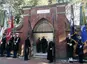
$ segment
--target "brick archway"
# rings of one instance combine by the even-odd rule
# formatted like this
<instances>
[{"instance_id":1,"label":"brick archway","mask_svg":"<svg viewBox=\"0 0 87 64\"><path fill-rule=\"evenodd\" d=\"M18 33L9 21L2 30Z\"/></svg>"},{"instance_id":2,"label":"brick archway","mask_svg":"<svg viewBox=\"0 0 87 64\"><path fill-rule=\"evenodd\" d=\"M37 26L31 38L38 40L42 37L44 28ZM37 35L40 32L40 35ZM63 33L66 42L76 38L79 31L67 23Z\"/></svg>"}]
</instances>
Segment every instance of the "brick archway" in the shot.
<instances>
[{"instance_id":1,"label":"brick archway","mask_svg":"<svg viewBox=\"0 0 87 64\"><path fill-rule=\"evenodd\" d=\"M36 24L33 29L33 32L53 32L54 29L53 28L52 24L46 19L43 18L39 20ZM40 29L40 30L39 31L39 29Z\"/></svg>"},{"instance_id":2,"label":"brick archway","mask_svg":"<svg viewBox=\"0 0 87 64\"><path fill-rule=\"evenodd\" d=\"M53 41L53 29L54 31L53 27L48 20L44 19L40 19L42 20L38 21L38 24L37 22L33 30L34 42L34 51L35 55L34 53L35 56L45 57L46 58L47 53L41 53L43 52L37 53L36 48L36 42L39 37L40 37L40 41L44 35L44 37L45 37L49 44L49 41Z\"/></svg>"}]
</instances>

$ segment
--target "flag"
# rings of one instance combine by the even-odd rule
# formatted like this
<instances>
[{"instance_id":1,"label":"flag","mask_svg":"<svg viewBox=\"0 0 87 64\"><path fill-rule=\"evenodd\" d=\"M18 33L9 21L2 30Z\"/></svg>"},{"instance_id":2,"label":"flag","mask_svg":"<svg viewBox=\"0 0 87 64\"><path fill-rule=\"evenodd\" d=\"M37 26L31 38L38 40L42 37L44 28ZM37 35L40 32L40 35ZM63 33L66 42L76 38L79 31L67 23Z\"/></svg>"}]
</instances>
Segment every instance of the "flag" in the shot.
<instances>
[{"instance_id":1,"label":"flag","mask_svg":"<svg viewBox=\"0 0 87 64\"><path fill-rule=\"evenodd\" d=\"M7 27L7 20L6 15L6 11L4 11L4 22L3 26L0 26L0 42L3 36L3 32L4 34Z\"/></svg>"},{"instance_id":2,"label":"flag","mask_svg":"<svg viewBox=\"0 0 87 64\"><path fill-rule=\"evenodd\" d=\"M80 8L80 18L81 30L81 35L83 44L87 39L87 34L86 27L85 23L86 25L86 20L84 8L82 5Z\"/></svg>"},{"instance_id":3,"label":"flag","mask_svg":"<svg viewBox=\"0 0 87 64\"><path fill-rule=\"evenodd\" d=\"M75 33L74 22L74 14L73 5L71 5L71 14L70 27L70 34L72 39L77 42L78 40L78 35L76 31Z\"/></svg>"},{"instance_id":4,"label":"flag","mask_svg":"<svg viewBox=\"0 0 87 64\"><path fill-rule=\"evenodd\" d=\"M87 34L86 27L87 26L83 25L81 27L81 32L82 42L84 43L87 39Z\"/></svg>"},{"instance_id":5,"label":"flag","mask_svg":"<svg viewBox=\"0 0 87 64\"><path fill-rule=\"evenodd\" d=\"M74 15L73 11L74 13L73 9L73 5L71 5L71 15L70 26L70 34L73 35L74 33Z\"/></svg>"},{"instance_id":6,"label":"flag","mask_svg":"<svg viewBox=\"0 0 87 64\"><path fill-rule=\"evenodd\" d=\"M0 27L0 42L1 42L3 34L3 29L4 28Z\"/></svg>"},{"instance_id":7,"label":"flag","mask_svg":"<svg viewBox=\"0 0 87 64\"><path fill-rule=\"evenodd\" d=\"M8 28L6 30L6 36L7 42L10 38L10 37L12 30L14 27L13 18L12 13L10 13L8 21Z\"/></svg>"},{"instance_id":8,"label":"flag","mask_svg":"<svg viewBox=\"0 0 87 64\"><path fill-rule=\"evenodd\" d=\"M9 41L11 33L11 28L7 28L6 31L6 40Z\"/></svg>"},{"instance_id":9,"label":"flag","mask_svg":"<svg viewBox=\"0 0 87 64\"><path fill-rule=\"evenodd\" d=\"M15 27L14 26L13 20L14 22L13 18L14 20L12 13L13 12L9 13L8 23L8 27L11 28Z\"/></svg>"},{"instance_id":10,"label":"flag","mask_svg":"<svg viewBox=\"0 0 87 64\"><path fill-rule=\"evenodd\" d=\"M13 24L14 19L12 15L11 18L11 28L14 28L14 22Z\"/></svg>"},{"instance_id":11,"label":"flag","mask_svg":"<svg viewBox=\"0 0 87 64\"><path fill-rule=\"evenodd\" d=\"M74 26L74 22L71 18L70 27L70 34L72 39L77 42L78 40L78 36L77 32L75 32Z\"/></svg>"},{"instance_id":12,"label":"flag","mask_svg":"<svg viewBox=\"0 0 87 64\"><path fill-rule=\"evenodd\" d=\"M7 28L7 19L6 12L5 10L4 17L4 27L3 25L4 28L4 32Z\"/></svg>"},{"instance_id":13,"label":"flag","mask_svg":"<svg viewBox=\"0 0 87 64\"><path fill-rule=\"evenodd\" d=\"M2 33L2 27L0 25L0 39L1 41Z\"/></svg>"},{"instance_id":14,"label":"flag","mask_svg":"<svg viewBox=\"0 0 87 64\"><path fill-rule=\"evenodd\" d=\"M71 18L70 25L70 34L73 35L74 33L74 22Z\"/></svg>"}]
</instances>

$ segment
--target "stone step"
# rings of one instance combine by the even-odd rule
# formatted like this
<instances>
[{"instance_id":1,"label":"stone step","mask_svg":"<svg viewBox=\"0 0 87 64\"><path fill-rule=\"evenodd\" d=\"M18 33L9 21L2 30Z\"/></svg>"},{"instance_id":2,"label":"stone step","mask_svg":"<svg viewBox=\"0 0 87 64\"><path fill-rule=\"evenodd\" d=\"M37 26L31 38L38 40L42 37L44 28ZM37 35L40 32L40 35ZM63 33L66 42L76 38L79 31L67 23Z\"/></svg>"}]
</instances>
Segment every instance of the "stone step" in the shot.
<instances>
[{"instance_id":1,"label":"stone step","mask_svg":"<svg viewBox=\"0 0 87 64\"><path fill-rule=\"evenodd\" d=\"M36 53L34 56L34 57L41 58L47 58L47 53Z\"/></svg>"}]
</instances>

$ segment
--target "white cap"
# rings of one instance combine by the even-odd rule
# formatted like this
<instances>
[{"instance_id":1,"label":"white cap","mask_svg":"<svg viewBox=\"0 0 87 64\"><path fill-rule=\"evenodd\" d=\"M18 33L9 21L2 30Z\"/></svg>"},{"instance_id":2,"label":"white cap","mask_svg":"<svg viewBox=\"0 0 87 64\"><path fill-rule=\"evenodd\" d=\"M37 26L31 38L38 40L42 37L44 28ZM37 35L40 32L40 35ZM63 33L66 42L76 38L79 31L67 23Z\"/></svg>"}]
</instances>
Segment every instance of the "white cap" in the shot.
<instances>
[{"instance_id":1,"label":"white cap","mask_svg":"<svg viewBox=\"0 0 87 64\"><path fill-rule=\"evenodd\" d=\"M70 37L71 36L69 32L68 36Z\"/></svg>"},{"instance_id":2,"label":"white cap","mask_svg":"<svg viewBox=\"0 0 87 64\"><path fill-rule=\"evenodd\" d=\"M81 39L81 36L79 36L79 39Z\"/></svg>"}]
</instances>

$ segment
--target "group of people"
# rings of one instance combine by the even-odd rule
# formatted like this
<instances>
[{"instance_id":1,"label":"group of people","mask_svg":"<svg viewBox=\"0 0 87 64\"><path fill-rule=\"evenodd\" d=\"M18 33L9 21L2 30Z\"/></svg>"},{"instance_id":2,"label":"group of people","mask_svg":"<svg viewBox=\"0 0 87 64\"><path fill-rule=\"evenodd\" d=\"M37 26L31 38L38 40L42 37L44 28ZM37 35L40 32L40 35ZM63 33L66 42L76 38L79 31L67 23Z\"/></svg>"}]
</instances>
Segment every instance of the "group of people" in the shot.
<instances>
[{"instance_id":1,"label":"group of people","mask_svg":"<svg viewBox=\"0 0 87 64\"><path fill-rule=\"evenodd\" d=\"M0 44L0 55L1 57L6 56L7 57L11 57L12 54L13 58L17 58L19 54L20 38L18 32L17 34L11 34L11 36L8 42L6 39L6 35L4 33ZM25 40L24 47L24 60L28 60L29 59L28 56L30 52L29 53L30 48L29 50L30 46L31 46L29 37L28 36ZM11 52L12 52L12 53L11 54Z\"/></svg>"},{"instance_id":2,"label":"group of people","mask_svg":"<svg viewBox=\"0 0 87 64\"><path fill-rule=\"evenodd\" d=\"M73 57L74 57L74 50L75 50L75 54L77 54L78 55L78 58L80 63L83 63L83 46L85 45L82 42L81 36L79 35L76 37L77 34L72 35L68 34L68 37L66 39L67 40L67 54L69 58L69 62L73 62ZM74 49L74 46L76 45L76 49ZM75 40L77 38L77 40ZM75 39L74 39L75 38Z\"/></svg>"},{"instance_id":3,"label":"group of people","mask_svg":"<svg viewBox=\"0 0 87 64\"><path fill-rule=\"evenodd\" d=\"M4 55L6 53L7 58L8 57L12 56L11 55L11 51L13 51L13 58L16 58L18 54L17 54L19 50L20 39L19 34L14 34L16 35L11 34L11 36L9 40L10 41L6 41L6 36L7 35L3 34L2 40L0 44L0 54L1 58L2 56L6 56ZM77 44L76 49L76 53L78 56L80 64L81 63L83 63L83 47L84 45L81 40L81 36L76 37L78 38L78 40L74 40L74 36L76 35L70 35L69 33L67 39L66 37L67 45L67 54L69 58L69 62L72 62L73 58L74 49L74 45ZM42 37L41 41L39 37L37 40L36 43L36 50L38 53L43 52L41 53L46 53L47 51L47 60L49 60L49 62L53 62L54 61L55 53L55 45L53 41L48 42L45 37ZM30 51L29 53L31 45L30 40L30 39L28 36L25 40L24 49L24 60L28 60L30 58L28 58Z\"/></svg>"},{"instance_id":4,"label":"group of people","mask_svg":"<svg viewBox=\"0 0 87 64\"><path fill-rule=\"evenodd\" d=\"M40 39L40 38L37 39L36 44L36 49L37 53L41 53L39 52L46 53L47 52L48 42L44 36L43 36L41 40Z\"/></svg>"},{"instance_id":5,"label":"group of people","mask_svg":"<svg viewBox=\"0 0 87 64\"><path fill-rule=\"evenodd\" d=\"M52 41L48 42L46 38L45 39L44 35L40 41L40 38L37 39L36 44L36 49L37 53L43 52L41 53L47 53L47 61L48 59L50 63L53 62L55 54L55 49L54 42Z\"/></svg>"},{"instance_id":6,"label":"group of people","mask_svg":"<svg viewBox=\"0 0 87 64\"><path fill-rule=\"evenodd\" d=\"M11 34L11 36L9 40L10 41L7 41L6 37L6 33L5 35L4 33L0 44L0 56L3 57L4 56L9 57L13 56L13 58L17 58L19 54L20 38L18 32L17 34ZM28 36L25 40L24 49L24 60L28 60L29 51L30 49L29 50L30 46L31 46L29 37Z\"/></svg>"},{"instance_id":7,"label":"group of people","mask_svg":"<svg viewBox=\"0 0 87 64\"><path fill-rule=\"evenodd\" d=\"M18 56L19 48L20 42L20 38L18 33L16 34L11 34L9 41L7 41L6 36L6 34L3 34L2 41L1 39L0 46L0 56L3 57L4 56L9 57L13 56L13 58L17 58ZM40 39L39 37L38 40L36 42L36 49L38 53L42 52L43 53L47 53L47 59L50 61L48 62L53 62L54 58L54 42L52 41L51 40L48 45L48 42L44 36L43 36L41 40ZM29 56L31 45L29 36L25 39L24 48L24 60L29 60Z\"/></svg>"},{"instance_id":8,"label":"group of people","mask_svg":"<svg viewBox=\"0 0 87 64\"><path fill-rule=\"evenodd\" d=\"M10 57L11 56L11 52L13 52L13 58L16 58L17 56L17 52L18 54L19 48L20 38L18 32L17 34L13 34L15 35L11 34L9 41L7 41L6 34L3 34L3 36L0 43L0 55L1 57L5 56L5 53L7 57Z\"/></svg>"}]
</instances>

